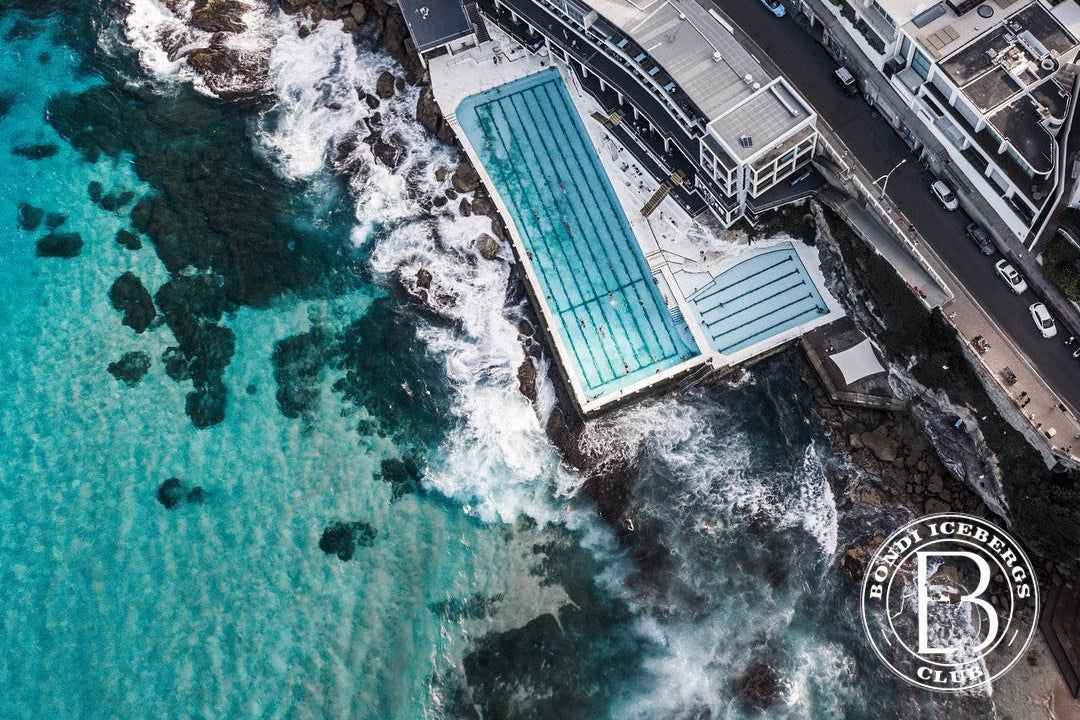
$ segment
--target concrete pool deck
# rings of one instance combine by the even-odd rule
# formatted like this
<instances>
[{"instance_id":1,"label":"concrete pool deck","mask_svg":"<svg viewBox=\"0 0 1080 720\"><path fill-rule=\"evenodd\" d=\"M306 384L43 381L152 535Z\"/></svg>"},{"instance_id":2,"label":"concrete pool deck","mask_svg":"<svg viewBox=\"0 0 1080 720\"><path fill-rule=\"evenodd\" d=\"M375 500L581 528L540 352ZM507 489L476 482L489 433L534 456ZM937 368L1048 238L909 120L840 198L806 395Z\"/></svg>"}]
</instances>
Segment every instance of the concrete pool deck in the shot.
<instances>
[{"instance_id":1,"label":"concrete pool deck","mask_svg":"<svg viewBox=\"0 0 1080 720\"><path fill-rule=\"evenodd\" d=\"M769 354L809 329L836 319L843 314L838 303L826 292L815 249L791 241L783 245L796 253L826 306L824 315L726 354L716 352L696 310L685 278L690 275L706 276L710 280L763 252L775 251L777 243L764 242L751 248L728 241L691 219L674 200L667 198L648 219L639 211L660 182L641 169L630 154L590 116L599 107L581 88L575 76L560 63L530 52L494 27L491 41L459 54L432 59L429 67L435 98L507 225L515 257L525 275L530 296L557 357L555 362L581 412L588 418L641 397L693 373L696 379L714 370L723 371ZM599 396L583 382L586 373L578 354L580 342L569 342L560 314L548 294L544 272L528 248L536 242L537 228L518 227L512 205L521 213L515 198L503 197L496 179L482 158L492 150L477 151L457 115L463 100L553 68L558 72L614 193L636 242L636 248L673 322L684 325L693 341L697 355L642 377L628 372L627 383L611 382L618 389Z\"/></svg>"}]
</instances>

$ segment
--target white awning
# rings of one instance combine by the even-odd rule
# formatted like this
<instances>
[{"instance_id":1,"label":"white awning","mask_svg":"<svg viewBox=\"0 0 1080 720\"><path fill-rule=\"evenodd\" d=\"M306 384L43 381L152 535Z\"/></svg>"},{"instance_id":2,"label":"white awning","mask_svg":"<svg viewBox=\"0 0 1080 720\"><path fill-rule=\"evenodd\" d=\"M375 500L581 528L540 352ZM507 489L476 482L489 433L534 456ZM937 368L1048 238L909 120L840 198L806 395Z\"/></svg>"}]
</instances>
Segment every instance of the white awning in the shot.
<instances>
[{"instance_id":1,"label":"white awning","mask_svg":"<svg viewBox=\"0 0 1080 720\"><path fill-rule=\"evenodd\" d=\"M881 364L876 355L869 339L865 339L860 343L844 351L829 356L843 375L845 385L849 386L854 383L869 376L885 372L885 368Z\"/></svg>"}]
</instances>

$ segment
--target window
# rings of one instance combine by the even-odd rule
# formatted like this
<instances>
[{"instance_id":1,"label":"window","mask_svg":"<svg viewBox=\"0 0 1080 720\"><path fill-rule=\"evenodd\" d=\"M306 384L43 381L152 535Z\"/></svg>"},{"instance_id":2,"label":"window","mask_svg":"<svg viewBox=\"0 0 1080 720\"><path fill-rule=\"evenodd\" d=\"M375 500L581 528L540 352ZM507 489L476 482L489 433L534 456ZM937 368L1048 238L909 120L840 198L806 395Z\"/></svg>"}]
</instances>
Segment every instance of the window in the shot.
<instances>
[{"instance_id":1,"label":"window","mask_svg":"<svg viewBox=\"0 0 1080 720\"><path fill-rule=\"evenodd\" d=\"M906 65L906 63L911 49L912 44L909 35L903 34L898 57L902 59Z\"/></svg>"},{"instance_id":2,"label":"window","mask_svg":"<svg viewBox=\"0 0 1080 720\"><path fill-rule=\"evenodd\" d=\"M925 81L928 77L931 66L931 62L921 50L916 49L911 62L911 68Z\"/></svg>"}]
</instances>

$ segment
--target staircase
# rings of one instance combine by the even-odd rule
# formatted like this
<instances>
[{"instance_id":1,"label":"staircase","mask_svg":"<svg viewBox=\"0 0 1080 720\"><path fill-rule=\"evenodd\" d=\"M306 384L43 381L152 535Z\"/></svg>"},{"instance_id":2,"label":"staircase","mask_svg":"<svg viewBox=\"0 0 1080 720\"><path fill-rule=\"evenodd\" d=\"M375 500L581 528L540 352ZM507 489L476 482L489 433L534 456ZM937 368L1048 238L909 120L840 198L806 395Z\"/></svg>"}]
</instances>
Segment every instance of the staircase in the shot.
<instances>
[{"instance_id":1,"label":"staircase","mask_svg":"<svg viewBox=\"0 0 1080 720\"><path fill-rule=\"evenodd\" d=\"M712 365L704 363L687 376L681 380L677 387L677 392L682 393L700 384L709 378L713 371Z\"/></svg>"},{"instance_id":2,"label":"staircase","mask_svg":"<svg viewBox=\"0 0 1080 720\"><path fill-rule=\"evenodd\" d=\"M648 218L656 209L659 205L669 193L672 188L670 181L664 181L650 198L643 207L641 211L642 216Z\"/></svg>"},{"instance_id":3,"label":"staircase","mask_svg":"<svg viewBox=\"0 0 1080 720\"><path fill-rule=\"evenodd\" d=\"M599 123L606 129L610 130L620 124L623 117L623 113L617 110L606 116L599 112L592 112L590 116Z\"/></svg>"},{"instance_id":4,"label":"staircase","mask_svg":"<svg viewBox=\"0 0 1080 720\"><path fill-rule=\"evenodd\" d=\"M483 19L480 14L478 7L476 3L469 3L464 6L467 17L475 29L478 43L479 44L490 41L491 39Z\"/></svg>"}]
</instances>

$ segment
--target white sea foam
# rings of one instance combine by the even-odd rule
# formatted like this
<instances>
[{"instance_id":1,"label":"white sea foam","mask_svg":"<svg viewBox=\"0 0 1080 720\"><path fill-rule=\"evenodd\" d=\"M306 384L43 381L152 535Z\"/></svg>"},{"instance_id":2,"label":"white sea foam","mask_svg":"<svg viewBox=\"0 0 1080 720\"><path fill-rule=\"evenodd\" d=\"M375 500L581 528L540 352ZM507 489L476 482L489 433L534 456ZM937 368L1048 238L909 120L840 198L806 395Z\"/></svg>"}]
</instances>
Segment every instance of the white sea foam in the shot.
<instances>
[{"instance_id":1,"label":"white sea foam","mask_svg":"<svg viewBox=\"0 0 1080 720\"><path fill-rule=\"evenodd\" d=\"M379 106L382 137L391 138L405 151L400 166L392 170L376 162L367 144L359 142L349 159L366 167L349 181L356 198L357 224L351 235L356 245L370 246L370 267L388 282L414 278L421 267L432 274L431 303L449 322L423 324L419 333L432 351L443 361L455 395L452 407L456 422L425 482L483 520L512 520L523 512L543 522L559 520L590 531L589 546L611 548L587 511L569 511L566 499L576 491L581 478L563 466L541 425L555 403L555 391L543 366L538 373L538 404L534 409L517 390L517 369L525 358L518 336L519 309L506 307L505 296L510 269L506 262L481 260L472 245L478 233L489 230L487 218L461 217L449 206L433 217L424 203L446 187L435 177L437 167L453 168L456 153L433 140L415 121L417 89L409 88ZM785 475L753 472L751 439L712 402L667 398L639 405L588 424L584 442L596 454L616 461L637 457L645 451L679 481L678 490L659 507L639 510L670 514L692 525L687 529L706 538L738 528L736 517L763 515L780 527L804 527L816 540L824 557L836 553L836 511L815 447L807 448L800 467ZM269 56L270 78L278 102L256 125L257 140L281 175L293 179L317 179L343 139L366 134L371 110L356 91L373 92L379 71L394 68L389 56L357 47L336 22L324 22L302 41L286 25L293 20L277 15L281 29ZM714 717L730 716L730 677L742 669L735 656L755 633L779 634L792 623L790 610L763 614L751 604L761 598L735 592L706 617L684 622L660 621L645 611L635 629L667 652L645 661L652 688L625 702L626 717L669 717L679 710L704 704L714 709ZM847 661L828 648L806 647L813 670L793 679L787 697L797 707L808 683ZM144 17L132 43L156 43L168 18L157 20L155 0L135 0ZM168 57L146 49L143 61L161 73L181 72ZM623 565L612 562L606 576L615 592L623 592ZM749 373L731 391L744 391L758 381ZM681 570L714 580L704 568L691 564ZM725 643L725 631L743 643Z\"/></svg>"},{"instance_id":2,"label":"white sea foam","mask_svg":"<svg viewBox=\"0 0 1080 720\"><path fill-rule=\"evenodd\" d=\"M124 5L127 11L124 23L124 33L128 42L137 52L141 64L151 77L160 82L189 81L193 87L206 95L216 96L215 90L251 90L252 75L240 72L212 89L184 60L192 49L209 47L213 34L190 25L194 0L125 0ZM267 4L251 1L241 19L246 28L242 32L225 34L223 42L224 46L241 52L246 62L252 62L269 52L279 38L295 34L293 21L280 11L271 11Z\"/></svg>"}]
</instances>

